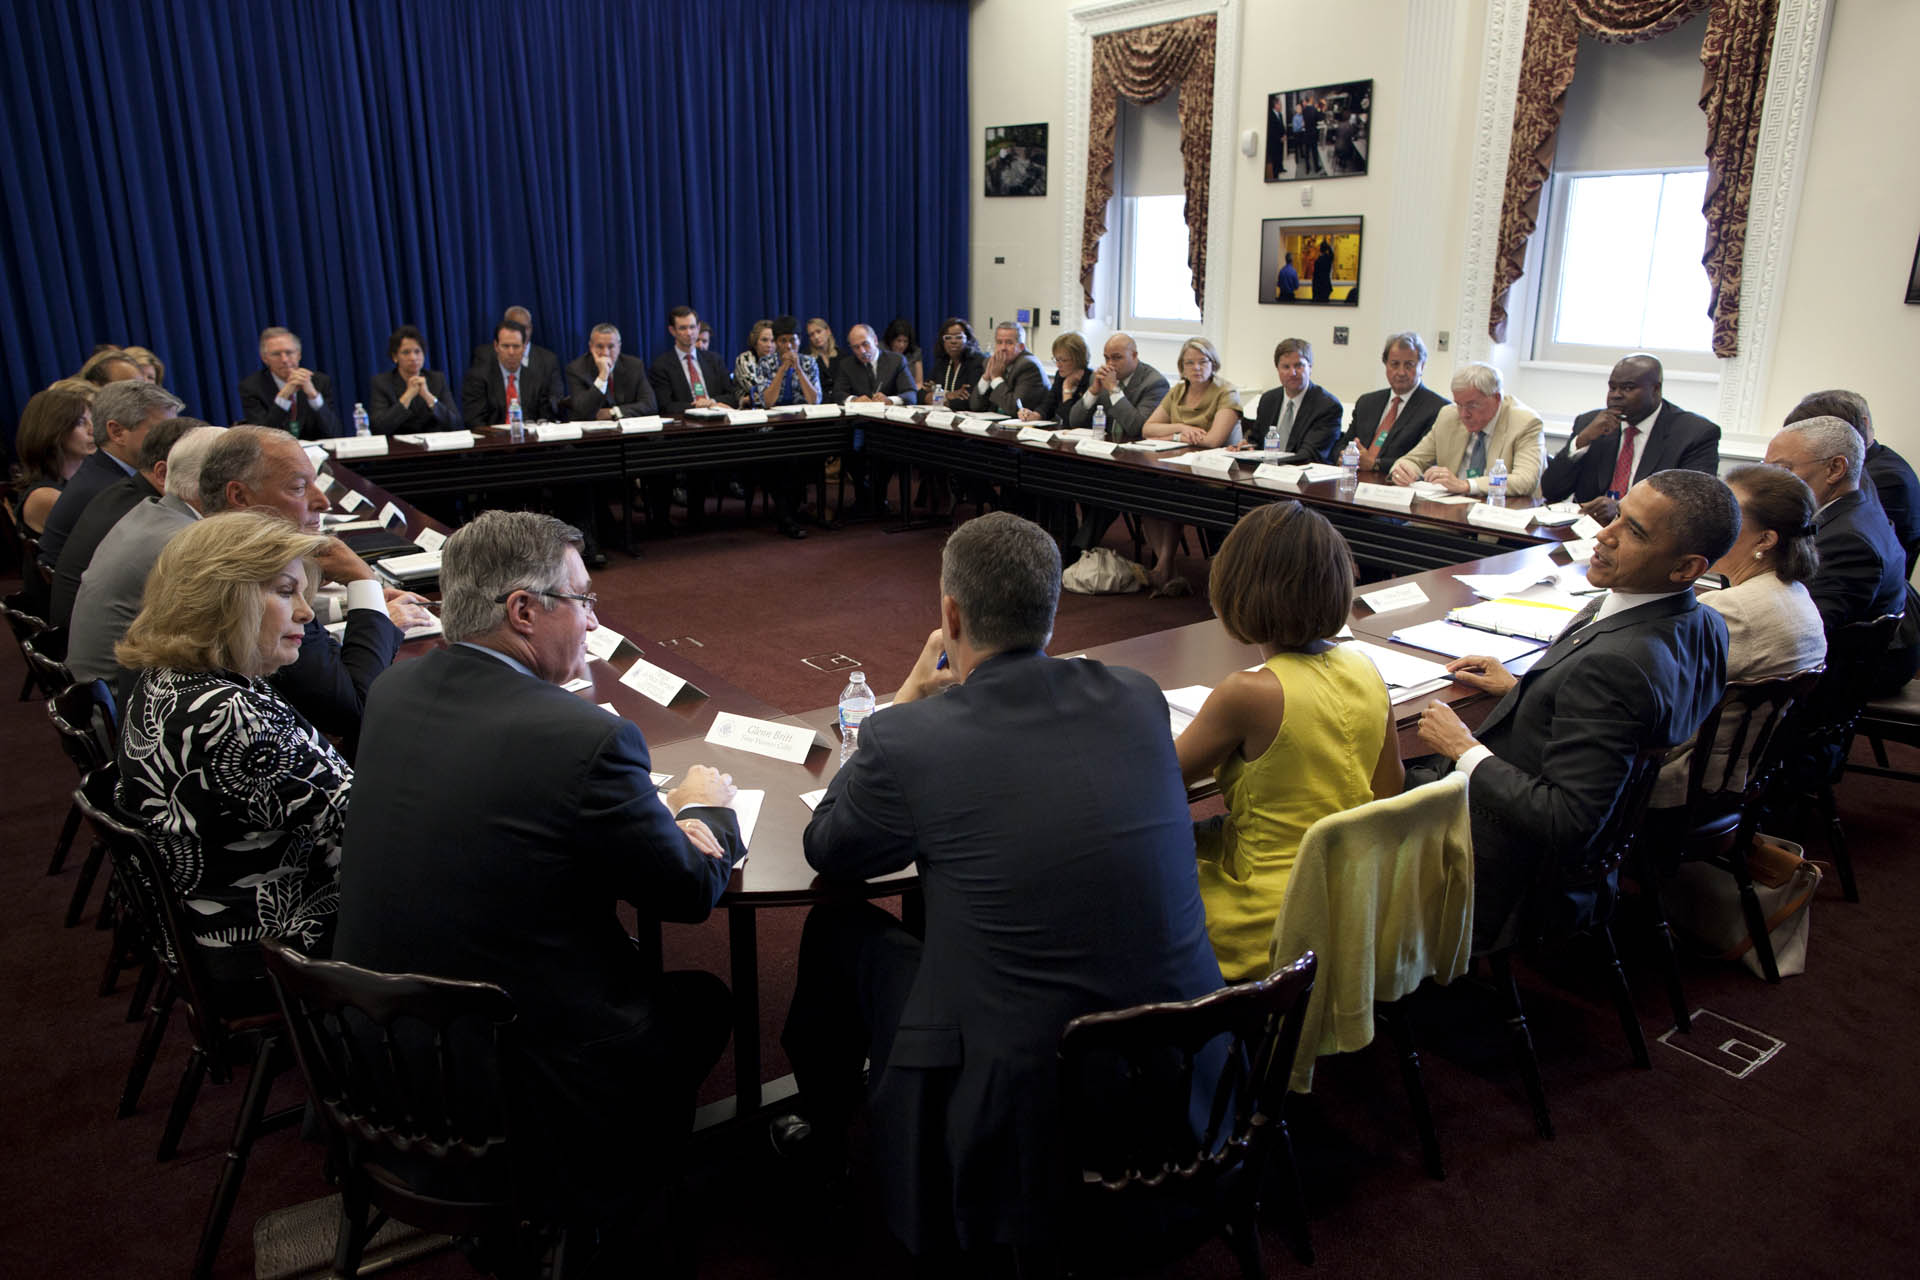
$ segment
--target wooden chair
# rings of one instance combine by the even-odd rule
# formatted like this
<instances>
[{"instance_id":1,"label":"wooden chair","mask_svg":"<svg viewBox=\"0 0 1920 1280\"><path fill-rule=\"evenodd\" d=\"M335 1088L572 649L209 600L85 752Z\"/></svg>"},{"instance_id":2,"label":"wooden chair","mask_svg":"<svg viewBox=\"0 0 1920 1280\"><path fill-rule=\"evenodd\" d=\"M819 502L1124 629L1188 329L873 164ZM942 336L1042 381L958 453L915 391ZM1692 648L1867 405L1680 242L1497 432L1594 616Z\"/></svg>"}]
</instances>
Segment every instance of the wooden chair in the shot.
<instances>
[{"instance_id":1,"label":"wooden chair","mask_svg":"<svg viewBox=\"0 0 1920 1280\"><path fill-rule=\"evenodd\" d=\"M1513 953L1521 946L1541 946L1582 934L1592 936L1600 946L1612 999L1636 1067L1651 1069L1651 1058L1610 926L1619 870L1632 854L1657 774L1671 747L1643 750L1632 762L1618 802L1588 857L1575 865L1543 865L1541 875L1522 910L1522 935L1518 945L1497 948L1485 953L1499 993L1506 1005L1508 1031L1541 1138L1552 1139L1554 1132L1538 1062L1512 966ZM1561 914L1562 905L1575 896L1591 899L1591 919L1568 919Z\"/></svg>"},{"instance_id":2,"label":"wooden chair","mask_svg":"<svg viewBox=\"0 0 1920 1280\"><path fill-rule=\"evenodd\" d=\"M92 774L75 795L85 813L105 841L118 870L126 867L131 893L143 900L159 928L166 1006L184 1005L194 1043L168 1115L157 1156L162 1162L174 1158L202 1083L209 1077L219 1084L230 1084L235 1065L250 1066L247 1085L195 1255L191 1276L203 1280L211 1273L256 1137L296 1122L303 1111L298 1105L270 1115L265 1111L273 1082L288 1063L285 1026L278 1012L237 1011L224 1007L223 988L214 982L184 920L184 907L159 853L135 821L112 800L118 770L111 765ZM151 1019L141 1047L156 1051L165 1018Z\"/></svg>"},{"instance_id":3,"label":"wooden chair","mask_svg":"<svg viewBox=\"0 0 1920 1280\"><path fill-rule=\"evenodd\" d=\"M1300 1012L1311 993L1318 960L1310 952L1266 978L1184 1002L1146 1005L1074 1018L1061 1036L1059 1059L1063 1145L1079 1179L1069 1203L1063 1253L1071 1262L1138 1264L1137 1241L1126 1225L1161 1221L1168 1210L1198 1212L1205 1235L1224 1234L1246 1278L1262 1276L1256 1200L1269 1158L1277 1160L1286 1183L1293 1251L1304 1264L1312 1261L1303 1197L1284 1116L1288 1079L1299 1040ZM1192 1129L1191 1096L1196 1057L1224 1039L1227 1058L1204 1132L1196 1137Z\"/></svg>"},{"instance_id":4,"label":"wooden chair","mask_svg":"<svg viewBox=\"0 0 1920 1280\"><path fill-rule=\"evenodd\" d=\"M117 715L112 692L103 680L71 684L49 698L45 704L60 741L82 780L114 760L117 743ZM65 923L70 928L79 922L106 853L104 841L96 838L92 843L69 902ZM59 874L79 828L82 812L77 801L70 806L46 874Z\"/></svg>"},{"instance_id":5,"label":"wooden chair","mask_svg":"<svg viewBox=\"0 0 1920 1280\"><path fill-rule=\"evenodd\" d=\"M22 651L28 663L32 678L44 697L51 698L75 682L66 662L68 643L68 632L66 628L48 626L22 641Z\"/></svg>"},{"instance_id":6,"label":"wooden chair","mask_svg":"<svg viewBox=\"0 0 1920 1280\"><path fill-rule=\"evenodd\" d=\"M1860 901L1846 834L1838 815L1834 787L1844 772L1855 729L1869 698L1869 682L1903 615L1893 614L1848 625L1829 633L1826 671L1809 696L1803 715L1795 718L1794 743L1771 800L1775 806L1811 801L1819 819L1830 856L1838 872L1846 901Z\"/></svg>"},{"instance_id":7,"label":"wooden chair","mask_svg":"<svg viewBox=\"0 0 1920 1280\"><path fill-rule=\"evenodd\" d=\"M1875 760L1874 766L1847 764L1848 772L1912 782L1920 780L1920 773L1892 768L1885 748L1888 741L1920 748L1920 679L1915 679L1894 694L1868 700L1856 725L1856 734L1867 739Z\"/></svg>"},{"instance_id":8,"label":"wooden chair","mask_svg":"<svg viewBox=\"0 0 1920 1280\"><path fill-rule=\"evenodd\" d=\"M1669 838L1654 837L1637 842L1636 873L1644 885L1662 955L1675 1022L1682 1031L1691 1031L1690 1009L1682 986L1672 930L1659 903L1658 887L1664 867L1680 861L1705 861L1726 870L1737 883L1749 932L1767 982L1780 981L1768 929L1747 867L1763 799L1784 764L1794 709L1804 707L1824 669L1818 666L1773 680L1729 683L1721 701L1700 726L1689 758L1687 796ZM1723 737L1726 754L1714 758Z\"/></svg>"},{"instance_id":9,"label":"wooden chair","mask_svg":"<svg viewBox=\"0 0 1920 1280\"><path fill-rule=\"evenodd\" d=\"M18 701L28 701L39 686L32 660L28 656L26 646L28 640L47 628L47 621L29 609L27 593L15 592L0 598L0 616L4 616L19 648L26 673Z\"/></svg>"},{"instance_id":10,"label":"wooden chair","mask_svg":"<svg viewBox=\"0 0 1920 1280\"><path fill-rule=\"evenodd\" d=\"M529 1219L514 1158L501 1058L516 1021L515 1006L506 991L492 984L415 975L379 973L339 962L312 959L278 941L267 942L267 963L308 1091L327 1126L341 1180L341 1219L333 1268L335 1276L355 1276L366 1242L391 1217L432 1232L463 1236L517 1235ZM557 1236L551 1276L564 1274L565 1231L535 1230L538 1241Z\"/></svg>"}]
</instances>

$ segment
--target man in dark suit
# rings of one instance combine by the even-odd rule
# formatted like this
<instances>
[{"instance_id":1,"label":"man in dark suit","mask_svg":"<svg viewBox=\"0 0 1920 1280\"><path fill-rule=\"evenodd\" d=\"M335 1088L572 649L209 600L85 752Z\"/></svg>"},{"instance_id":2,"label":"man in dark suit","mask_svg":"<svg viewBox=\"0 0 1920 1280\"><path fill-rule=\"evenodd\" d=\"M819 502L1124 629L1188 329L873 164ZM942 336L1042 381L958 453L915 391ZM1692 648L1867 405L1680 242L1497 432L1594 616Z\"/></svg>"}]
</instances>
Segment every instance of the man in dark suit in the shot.
<instances>
[{"instance_id":1,"label":"man in dark suit","mask_svg":"<svg viewBox=\"0 0 1920 1280\"><path fill-rule=\"evenodd\" d=\"M1633 353L1616 362L1609 377L1606 409L1588 411L1575 419L1570 440L1546 467L1539 489L1547 501L1560 501L1572 496L1586 514L1603 523L1610 522L1617 509L1617 497L1639 479L1674 468L1717 474L1719 426L1662 398L1663 367L1654 356Z\"/></svg>"},{"instance_id":2,"label":"man in dark suit","mask_svg":"<svg viewBox=\"0 0 1920 1280\"><path fill-rule=\"evenodd\" d=\"M1019 408L1037 406L1045 399L1047 388L1046 377L1037 360L1026 350L1026 327L1014 321L1003 321L995 328L994 345L981 378L975 388L975 404L1010 417L1017 416Z\"/></svg>"},{"instance_id":3,"label":"man in dark suit","mask_svg":"<svg viewBox=\"0 0 1920 1280\"><path fill-rule=\"evenodd\" d=\"M425 335L414 325L401 325L389 338L389 356L395 367L375 374L370 380L367 398L371 430L379 434L416 433L458 429L462 423L444 374L426 367Z\"/></svg>"},{"instance_id":4,"label":"man in dark suit","mask_svg":"<svg viewBox=\"0 0 1920 1280\"><path fill-rule=\"evenodd\" d=\"M1321 139L1321 125L1324 118L1324 106L1309 97L1300 105L1305 127L1305 163L1308 173L1322 173L1326 171L1320 151Z\"/></svg>"},{"instance_id":5,"label":"man in dark suit","mask_svg":"<svg viewBox=\"0 0 1920 1280\"><path fill-rule=\"evenodd\" d=\"M1902 456L1876 439L1869 405L1863 396L1848 390L1837 389L1810 393L1785 417L1785 426L1818 416L1834 416L1848 423L1861 437L1865 447L1863 474L1873 483L1860 485L1862 494L1877 501L1890 522L1905 556L1906 576L1911 578L1920 555L1920 478Z\"/></svg>"},{"instance_id":6,"label":"man in dark suit","mask_svg":"<svg viewBox=\"0 0 1920 1280\"><path fill-rule=\"evenodd\" d=\"M660 972L659 921L704 921L745 851L725 776L696 765L663 801L651 780L649 748L634 724L560 688L586 668L585 636L597 626L579 532L545 514L489 510L456 532L444 546L442 615L448 646L396 668L376 686L369 704L343 846L336 958L380 971L413 971L502 985L520 1014L510 1098L530 1160L521 1172L570 1223L615 1228L675 1171L691 1126L695 1090L726 1044L730 1022L728 991L704 972ZM642 937L629 937L616 911L623 899L638 911Z\"/></svg>"},{"instance_id":7,"label":"man in dark suit","mask_svg":"<svg viewBox=\"0 0 1920 1280\"><path fill-rule=\"evenodd\" d=\"M1270 426L1278 423L1286 452L1301 461L1322 462L1331 460L1341 432L1343 408L1339 400L1323 388L1311 382L1312 346L1306 339L1285 338L1275 348L1274 361L1281 385L1265 393L1259 401L1248 444L1253 447L1263 447Z\"/></svg>"},{"instance_id":8,"label":"man in dark suit","mask_svg":"<svg viewBox=\"0 0 1920 1280\"><path fill-rule=\"evenodd\" d=\"M1333 446L1335 457L1343 453L1348 439L1360 444L1360 471L1385 471L1426 436L1448 399L1425 387L1421 379L1428 351L1420 334L1410 331L1389 335L1382 356L1388 387L1361 395L1354 404L1347 433Z\"/></svg>"},{"instance_id":9,"label":"man in dark suit","mask_svg":"<svg viewBox=\"0 0 1920 1280\"><path fill-rule=\"evenodd\" d=\"M107 486L90 502L63 545L54 572L47 620L55 627L65 627L70 623L74 600L84 574L102 540L128 511L149 498L158 498L164 490L168 454L179 439L193 428L208 425L196 419L175 417L164 420L149 428L141 445L137 472Z\"/></svg>"},{"instance_id":10,"label":"man in dark suit","mask_svg":"<svg viewBox=\"0 0 1920 1280\"><path fill-rule=\"evenodd\" d=\"M554 421L562 419L560 403L566 393L558 368L537 363L527 358L526 334L517 323L504 321L497 327L492 360L470 367L464 376L461 396L464 422L470 430L481 430L507 422L510 403L519 402L525 422Z\"/></svg>"},{"instance_id":11,"label":"man in dark suit","mask_svg":"<svg viewBox=\"0 0 1920 1280\"><path fill-rule=\"evenodd\" d=\"M287 328L275 326L263 330L258 344L262 367L241 380L238 387L242 422L282 429L300 439L319 439L347 434L334 401L331 379L326 375L306 368L301 364L302 346L300 339Z\"/></svg>"},{"instance_id":12,"label":"man in dark suit","mask_svg":"<svg viewBox=\"0 0 1920 1280\"><path fill-rule=\"evenodd\" d=\"M856 323L848 332L848 349L833 371L827 399L834 403L861 400L898 405L914 405L917 401L917 391L903 357L894 351L881 349L871 326Z\"/></svg>"},{"instance_id":13,"label":"man in dark suit","mask_svg":"<svg viewBox=\"0 0 1920 1280\"><path fill-rule=\"evenodd\" d=\"M691 307L680 305L671 309L668 315L668 330L673 345L655 357L648 370L653 396L663 417L681 417L690 408L711 408L732 405L737 394L730 373L721 358L697 345L699 320Z\"/></svg>"},{"instance_id":14,"label":"man in dark suit","mask_svg":"<svg viewBox=\"0 0 1920 1280\"><path fill-rule=\"evenodd\" d=\"M1434 702L1421 714L1420 740L1472 777L1469 802L1475 869L1474 948L1484 950L1514 942L1525 927L1574 927L1604 904L1540 896L1555 869L1580 866L1620 799L1638 752L1688 742L1723 694L1728 638L1719 613L1698 604L1691 586L1732 545L1739 528L1739 505L1717 476L1671 469L1637 483L1621 501L1618 517L1599 534L1587 581L1610 591L1583 610L1519 679L1490 657L1468 656L1448 664L1459 680L1501 698L1474 734L1445 703ZM1428 780L1426 771L1414 769L1409 782Z\"/></svg>"},{"instance_id":15,"label":"man in dark suit","mask_svg":"<svg viewBox=\"0 0 1920 1280\"><path fill-rule=\"evenodd\" d=\"M806 1116L775 1123L775 1141L834 1168L843 1165L845 1124L865 1091L889 1224L916 1253L1044 1242L1058 1218L1055 1051L1064 1023L1085 1012L1197 996L1221 985L1198 893L1190 818L1158 688L1133 670L1046 657L1059 590L1059 554L1040 527L1002 511L964 523L946 543L941 574L941 621L892 705L865 720L855 756L837 772L803 839L808 862L826 876L858 879L917 865L926 910L923 936L866 902L818 906L804 928L795 994L784 1035ZM1059 762L1098 760L1061 786ZM1203 1070L1195 1091L1204 1102L1213 1082Z\"/></svg>"},{"instance_id":16,"label":"man in dark suit","mask_svg":"<svg viewBox=\"0 0 1920 1280\"><path fill-rule=\"evenodd\" d=\"M657 409L644 363L636 357L622 354L620 330L608 322L591 329L588 352L568 364L565 369L571 417L574 421L605 420L653 415Z\"/></svg>"},{"instance_id":17,"label":"man in dark suit","mask_svg":"<svg viewBox=\"0 0 1920 1280\"><path fill-rule=\"evenodd\" d=\"M1121 331L1109 336L1103 346L1104 364L1093 371L1086 391L1062 410L1067 427L1082 430L1093 426L1095 410L1105 409L1109 438L1123 443L1142 440L1144 425L1170 390L1166 376L1140 359L1135 339ZM1120 513L1117 509L1083 505L1079 523L1065 550L1067 564L1100 542Z\"/></svg>"},{"instance_id":18,"label":"man in dark suit","mask_svg":"<svg viewBox=\"0 0 1920 1280\"><path fill-rule=\"evenodd\" d=\"M50 570L56 568L65 543L91 501L110 485L137 473L140 448L149 430L160 421L176 416L184 402L156 384L132 379L108 383L96 395L90 411L96 450L87 456L70 478L48 514L40 538L39 562Z\"/></svg>"},{"instance_id":19,"label":"man in dark suit","mask_svg":"<svg viewBox=\"0 0 1920 1280\"><path fill-rule=\"evenodd\" d=\"M550 349L535 342L533 318L529 309L519 305L511 305L503 310L500 322L520 325L525 337L525 360L528 365L541 372L553 370L557 375L562 366L558 356ZM469 366L483 366L493 360L495 355L492 342L482 342L474 347Z\"/></svg>"}]
</instances>

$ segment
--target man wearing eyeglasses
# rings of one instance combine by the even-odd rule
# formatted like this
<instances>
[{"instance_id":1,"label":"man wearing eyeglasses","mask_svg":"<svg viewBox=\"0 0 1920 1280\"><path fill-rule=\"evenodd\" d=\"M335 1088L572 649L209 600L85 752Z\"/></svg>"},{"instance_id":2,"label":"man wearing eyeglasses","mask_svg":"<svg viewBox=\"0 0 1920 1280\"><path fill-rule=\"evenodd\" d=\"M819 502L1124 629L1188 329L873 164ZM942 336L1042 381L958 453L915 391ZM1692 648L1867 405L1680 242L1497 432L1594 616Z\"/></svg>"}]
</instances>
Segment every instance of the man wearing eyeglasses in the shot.
<instances>
[{"instance_id":1,"label":"man wearing eyeglasses","mask_svg":"<svg viewBox=\"0 0 1920 1280\"><path fill-rule=\"evenodd\" d=\"M559 687L584 672L595 604L577 530L541 513L492 511L459 529L444 547L442 621L449 647L390 669L369 696L343 850L336 958L384 972L411 971L500 984L513 996L519 1015L512 1103L530 1148L529 1184L541 1186L567 1221L601 1229L603 1244L642 1218L690 1133L695 1091L729 1038L729 994L719 979L702 972L661 972L659 921L699 922L709 914L744 852L727 776L697 765L662 800L650 776L650 752L637 726ZM615 910L622 899L638 910L640 937L630 938Z\"/></svg>"}]
</instances>

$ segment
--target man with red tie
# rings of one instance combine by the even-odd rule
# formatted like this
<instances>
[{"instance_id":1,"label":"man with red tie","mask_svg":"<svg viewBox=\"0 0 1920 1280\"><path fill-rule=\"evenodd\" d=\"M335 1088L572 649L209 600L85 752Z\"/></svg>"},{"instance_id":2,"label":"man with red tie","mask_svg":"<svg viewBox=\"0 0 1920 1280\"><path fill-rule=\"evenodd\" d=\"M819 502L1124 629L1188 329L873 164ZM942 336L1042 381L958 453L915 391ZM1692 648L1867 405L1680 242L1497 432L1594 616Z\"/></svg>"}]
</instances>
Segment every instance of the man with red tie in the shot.
<instances>
[{"instance_id":1,"label":"man with red tie","mask_svg":"<svg viewBox=\"0 0 1920 1280\"><path fill-rule=\"evenodd\" d=\"M1571 496L1587 514L1605 524L1612 520L1618 509L1618 499L1638 480L1670 468L1717 474L1720 430L1715 423L1662 399L1663 366L1649 354L1631 354L1621 359L1610 372L1606 409L1590 411L1575 419L1571 440L1547 465L1539 489L1547 501L1561 501Z\"/></svg>"},{"instance_id":2,"label":"man with red tie","mask_svg":"<svg viewBox=\"0 0 1920 1280\"><path fill-rule=\"evenodd\" d=\"M699 318L691 307L681 304L668 312L668 329L674 344L654 359L650 367L649 378L659 411L664 417L680 417L690 408L708 408L732 405L736 395L730 372L718 356L698 346Z\"/></svg>"},{"instance_id":3,"label":"man with red tie","mask_svg":"<svg viewBox=\"0 0 1920 1280\"><path fill-rule=\"evenodd\" d=\"M564 393L558 379L558 370L527 361L527 335L523 326L505 320L496 328L493 359L471 366L464 377L461 398L465 425L476 431L507 422L511 404L518 402L526 422L563 420L559 405Z\"/></svg>"},{"instance_id":4,"label":"man with red tie","mask_svg":"<svg viewBox=\"0 0 1920 1280\"><path fill-rule=\"evenodd\" d=\"M1388 387L1363 394L1355 401L1347 434L1334 445L1337 458L1348 440L1356 440L1361 450L1360 471L1390 471L1394 463L1424 439L1448 401L1421 382L1428 351L1419 333L1408 331L1388 335L1381 354Z\"/></svg>"}]
</instances>

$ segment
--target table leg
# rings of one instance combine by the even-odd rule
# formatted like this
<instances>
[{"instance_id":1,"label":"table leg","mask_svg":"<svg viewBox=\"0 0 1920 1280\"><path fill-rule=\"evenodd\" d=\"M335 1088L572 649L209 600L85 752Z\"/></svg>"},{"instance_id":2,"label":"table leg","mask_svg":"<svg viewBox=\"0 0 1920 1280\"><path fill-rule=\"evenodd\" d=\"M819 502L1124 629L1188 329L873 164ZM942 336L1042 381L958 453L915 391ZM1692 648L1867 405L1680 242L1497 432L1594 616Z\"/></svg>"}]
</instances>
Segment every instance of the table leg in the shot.
<instances>
[{"instance_id":1,"label":"table leg","mask_svg":"<svg viewBox=\"0 0 1920 1280\"><path fill-rule=\"evenodd\" d=\"M729 910L730 953L733 1003L735 1013L734 1046L736 1118L745 1118L757 1111L762 1103L762 1081L756 911L750 907L732 906Z\"/></svg>"}]
</instances>

